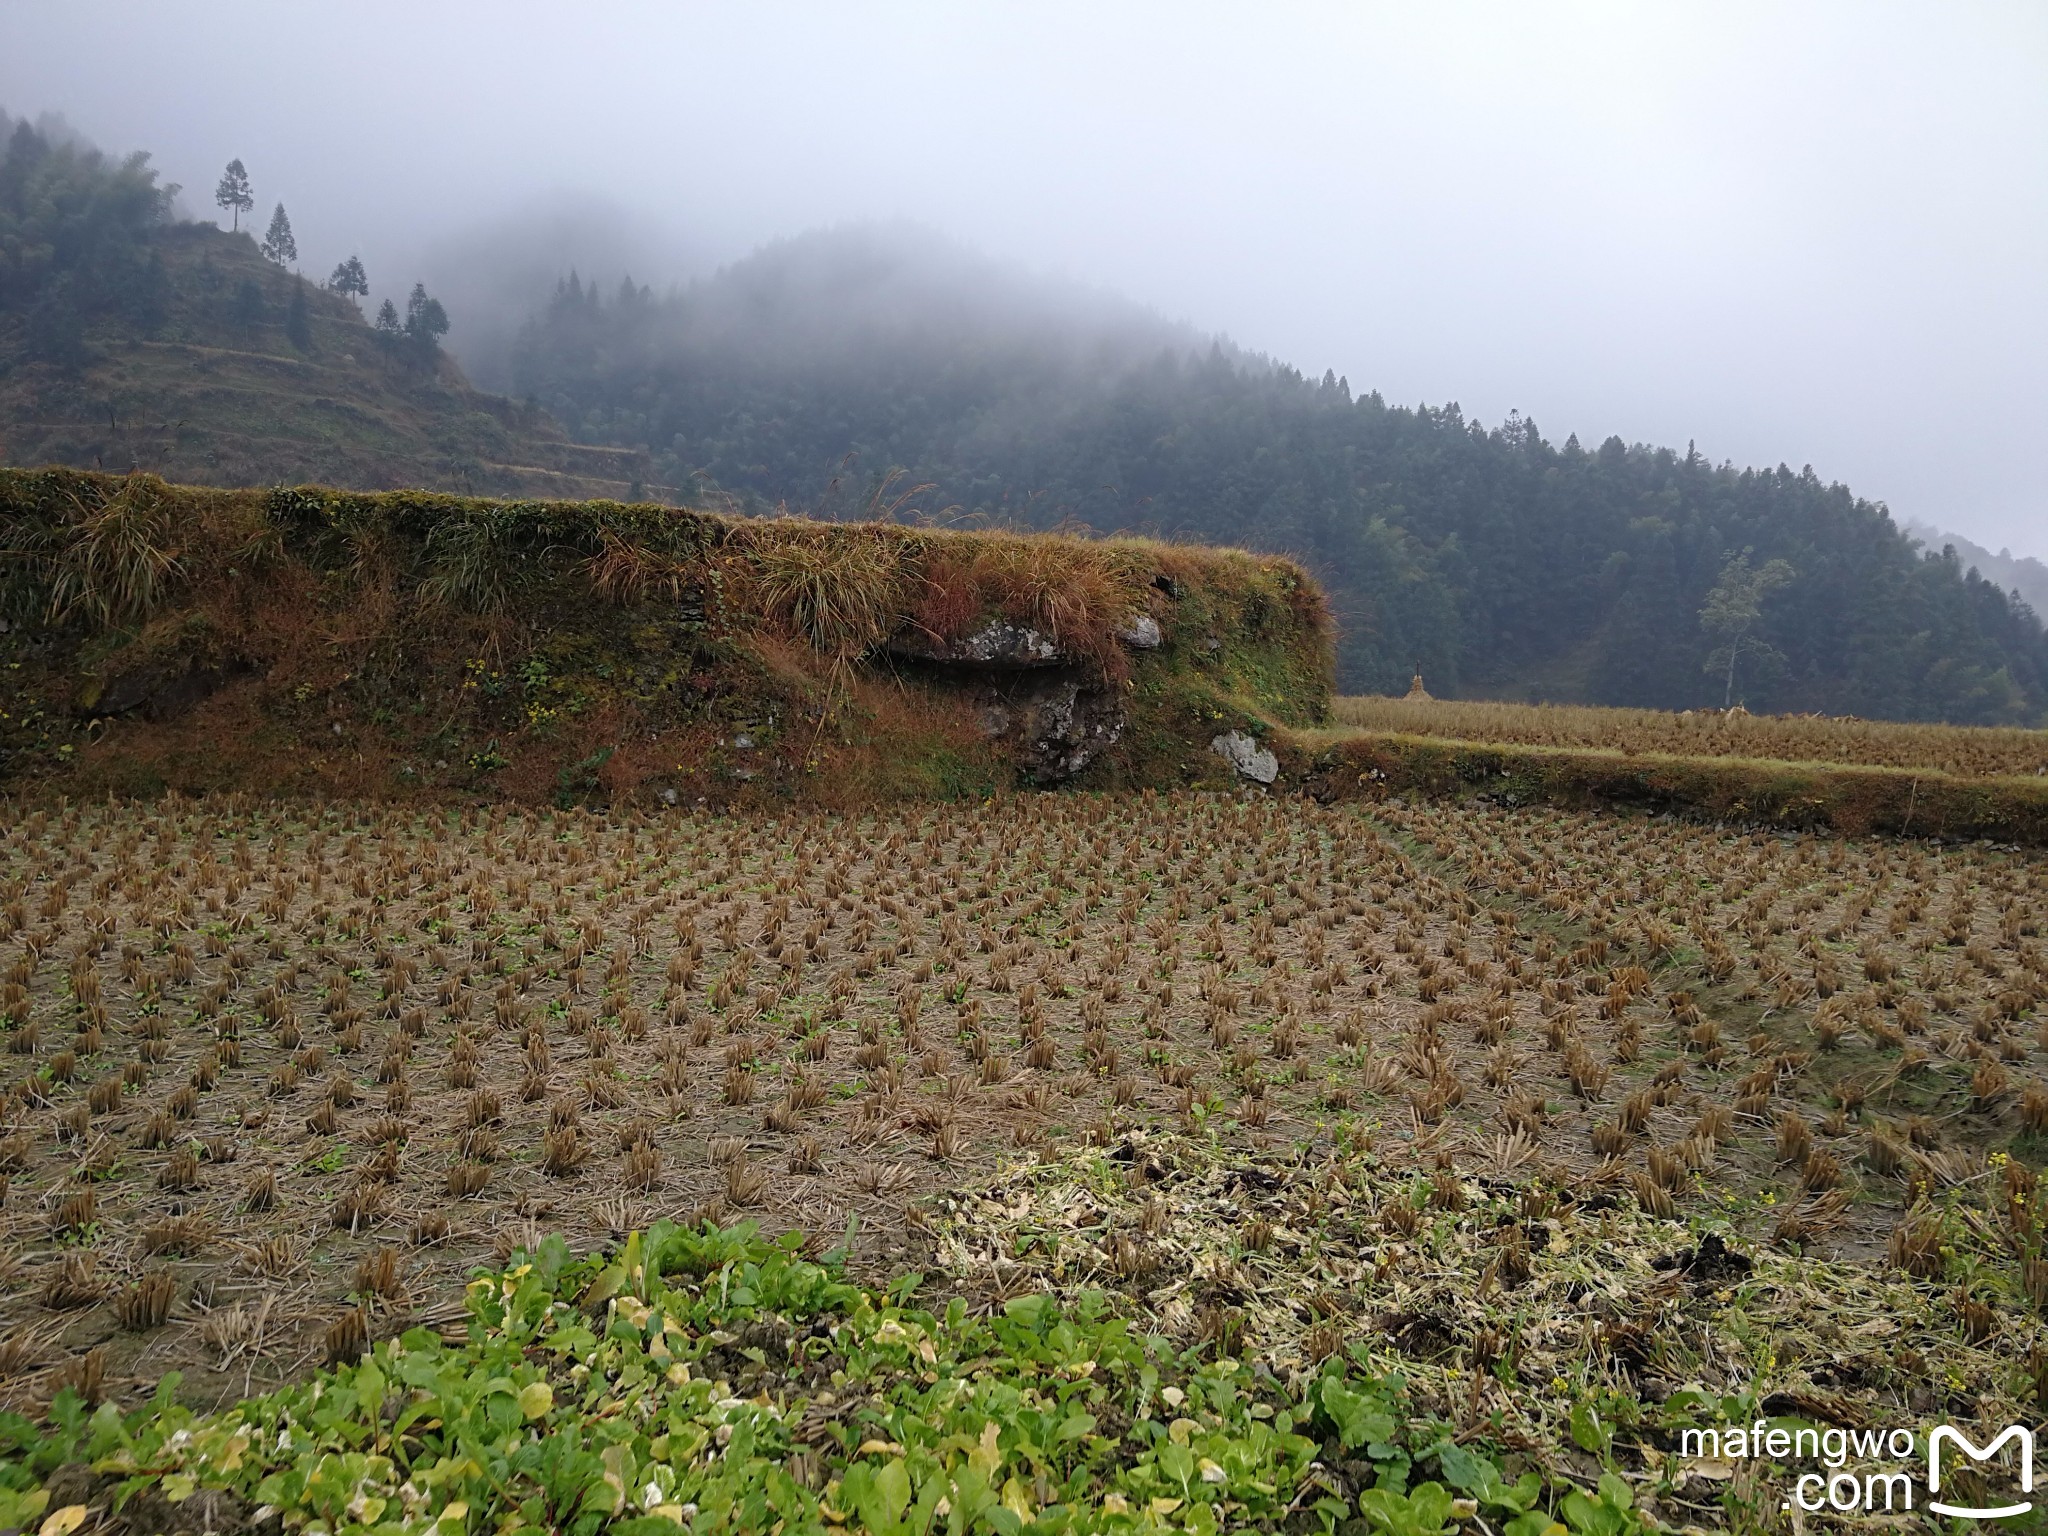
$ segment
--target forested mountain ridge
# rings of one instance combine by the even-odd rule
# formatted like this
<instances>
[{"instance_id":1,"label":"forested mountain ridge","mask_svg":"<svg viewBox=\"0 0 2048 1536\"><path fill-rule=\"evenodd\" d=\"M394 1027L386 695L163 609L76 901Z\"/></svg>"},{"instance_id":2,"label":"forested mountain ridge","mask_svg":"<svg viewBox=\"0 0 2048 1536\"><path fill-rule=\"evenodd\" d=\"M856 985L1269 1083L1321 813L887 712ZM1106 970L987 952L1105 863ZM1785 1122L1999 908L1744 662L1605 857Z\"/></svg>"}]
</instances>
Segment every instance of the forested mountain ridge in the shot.
<instances>
[{"instance_id":1,"label":"forested mountain ridge","mask_svg":"<svg viewBox=\"0 0 2048 1536\"><path fill-rule=\"evenodd\" d=\"M572 443L538 411L473 390L428 332L373 328L347 296L301 277L279 245L267 256L250 232L179 221L145 154L114 160L78 140L0 118L0 463L153 470L172 478L221 485L317 482L362 489L405 486L548 496L624 496L638 492L646 457L636 451Z\"/></svg>"},{"instance_id":2,"label":"forested mountain ridge","mask_svg":"<svg viewBox=\"0 0 2048 1536\"><path fill-rule=\"evenodd\" d=\"M2015 554L2008 548L1994 553L1964 536L1909 519L1901 525L1909 536L1916 539L1928 550L1939 550L1952 545L1962 565L1976 569L1984 578L2017 595L2040 616L2048 617L2048 565L2036 558Z\"/></svg>"},{"instance_id":3,"label":"forested mountain ridge","mask_svg":"<svg viewBox=\"0 0 2048 1536\"><path fill-rule=\"evenodd\" d=\"M921 506L1043 527L1071 521L1284 551L1306 562L1329 588L1341 624L1340 681L1350 690L1401 690L1417 668L1436 693L1672 707L1722 705L1976 723L2040 723L2048 710L2048 645L2036 616L1953 560L1919 553L1881 506L1805 469L1739 469L1686 450L1548 440L1524 418L1489 429L1450 406L1409 408L1249 355L1100 296L1068 296L913 232L854 228L784 242L671 295L566 281L526 329L515 352L513 385L587 441L649 446L656 478L685 485L693 474L765 503L850 511L890 468L933 486Z\"/></svg>"}]
</instances>

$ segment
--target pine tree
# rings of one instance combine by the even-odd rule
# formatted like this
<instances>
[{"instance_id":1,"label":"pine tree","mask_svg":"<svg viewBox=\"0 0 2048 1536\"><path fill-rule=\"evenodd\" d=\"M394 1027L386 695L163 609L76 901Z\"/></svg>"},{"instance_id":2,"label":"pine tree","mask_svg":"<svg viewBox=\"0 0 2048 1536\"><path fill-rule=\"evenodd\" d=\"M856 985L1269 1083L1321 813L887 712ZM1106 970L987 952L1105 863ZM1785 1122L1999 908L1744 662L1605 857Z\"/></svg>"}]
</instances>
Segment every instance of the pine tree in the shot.
<instances>
[{"instance_id":1,"label":"pine tree","mask_svg":"<svg viewBox=\"0 0 2048 1536\"><path fill-rule=\"evenodd\" d=\"M296 262L298 255L295 240L284 205L280 202L276 207L266 235L260 246L261 253L273 263L282 267Z\"/></svg>"},{"instance_id":2,"label":"pine tree","mask_svg":"<svg viewBox=\"0 0 2048 1536\"><path fill-rule=\"evenodd\" d=\"M328 283L330 290L350 297L352 301L368 295L368 288L365 270L358 256L352 255L337 266Z\"/></svg>"},{"instance_id":3,"label":"pine tree","mask_svg":"<svg viewBox=\"0 0 2048 1536\"><path fill-rule=\"evenodd\" d=\"M238 231L240 213L253 210L254 200L247 172L239 158L229 162L217 187L215 197L216 204L233 215L232 229Z\"/></svg>"},{"instance_id":4,"label":"pine tree","mask_svg":"<svg viewBox=\"0 0 2048 1536\"><path fill-rule=\"evenodd\" d=\"M403 328L405 334L425 357L431 358L438 350L438 339L449 330L450 324L445 310L439 301L430 297L421 283L416 282L410 294Z\"/></svg>"},{"instance_id":5,"label":"pine tree","mask_svg":"<svg viewBox=\"0 0 2048 1536\"><path fill-rule=\"evenodd\" d=\"M394 337L401 334L401 325L398 313L392 301L387 298L381 305L376 315L374 323L376 331L381 334Z\"/></svg>"}]
</instances>

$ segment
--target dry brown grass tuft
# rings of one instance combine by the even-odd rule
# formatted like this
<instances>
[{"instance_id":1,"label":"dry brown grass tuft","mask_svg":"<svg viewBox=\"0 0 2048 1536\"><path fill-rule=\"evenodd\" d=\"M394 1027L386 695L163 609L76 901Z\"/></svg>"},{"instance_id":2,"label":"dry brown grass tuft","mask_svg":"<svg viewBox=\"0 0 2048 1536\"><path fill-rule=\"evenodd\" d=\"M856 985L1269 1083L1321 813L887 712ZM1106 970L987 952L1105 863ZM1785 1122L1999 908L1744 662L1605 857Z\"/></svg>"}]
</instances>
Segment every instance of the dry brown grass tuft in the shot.
<instances>
[{"instance_id":1,"label":"dry brown grass tuft","mask_svg":"<svg viewBox=\"0 0 2048 1536\"><path fill-rule=\"evenodd\" d=\"M106 1351L102 1345L91 1349L52 1372L48 1384L52 1397L68 1390L76 1394L89 1407L104 1401L105 1388Z\"/></svg>"},{"instance_id":2,"label":"dry brown grass tuft","mask_svg":"<svg viewBox=\"0 0 2048 1536\"><path fill-rule=\"evenodd\" d=\"M356 1269L353 1289L358 1295L392 1304L402 1303L407 1295L404 1270L398 1250L388 1246L382 1246L361 1257Z\"/></svg>"},{"instance_id":3,"label":"dry brown grass tuft","mask_svg":"<svg viewBox=\"0 0 2048 1536\"><path fill-rule=\"evenodd\" d=\"M368 1349L370 1340L368 1312L358 1307L349 1309L333 1320L324 1331L322 1342L326 1362L330 1365L352 1364L360 1360Z\"/></svg>"},{"instance_id":4,"label":"dry brown grass tuft","mask_svg":"<svg viewBox=\"0 0 2048 1536\"><path fill-rule=\"evenodd\" d=\"M725 1199L734 1208L744 1208L760 1205L768 1189L768 1176L767 1171L754 1167L743 1157L730 1163L726 1169Z\"/></svg>"},{"instance_id":5,"label":"dry brown grass tuft","mask_svg":"<svg viewBox=\"0 0 2048 1536\"><path fill-rule=\"evenodd\" d=\"M1895 1228L1889 1241L1887 1256L1893 1266L1918 1279L1938 1279L1946 1268L1942 1251L1944 1239L1939 1220L1929 1215L1913 1214Z\"/></svg>"},{"instance_id":6,"label":"dry brown grass tuft","mask_svg":"<svg viewBox=\"0 0 2048 1536\"><path fill-rule=\"evenodd\" d=\"M919 575L916 547L902 530L882 527L849 527L778 519L742 523L735 528L732 546L740 557L731 564L728 603L739 610L764 614L838 664L848 664L892 634L901 622Z\"/></svg>"},{"instance_id":7,"label":"dry brown grass tuft","mask_svg":"<svg viewBox=\"0 0 2048 1536\"><path fill-rule=\"evenodd\" d=\"M662 1159L659 1149L644 1140L633 1145L625 1154L621 1171L623 1180L629 1188L643 1192L651 1192L659 1185L662 1172Z\"/></svg>"},{"instance_id":8,"label":"dry brown grass tuft","mask_svg":"<svg viewBox=\"0 0 2048 1536\"><path fill-rule=\"evenodd\" d=\"M693 591L702 580L701 567L668 551L655 548L606 528L599 533L600 549L584 565L584 574L597 594L609 602L631 606L657 601L677 602Z\"/></svg>"},{"instance_id":9,"label":"dry brown grass tuft","mask_svg":"<svg viewBox=\"0 0 2048 1536\"><path fill-rule=\"evenodd\" d=\"M96 1303L104 1293L105 1286L98 1276L96 1260L92 1254L75 1250L61 1254L44 1281L40 1299L45 1308L60 1311L76 1310Z\"/></svg>"},{"instance_id":10,"label":"dry brown grass tuft","mask_svg":"<svg viewBox=\"0 0 2048 1536\"><path fill-rule=\"evenodd\" d=\"M552 1177L569 1177L578 1172L587 1158L587 1148L574 1124L557 1129L551 1129L542 1136L542 1170Z\"/></svg>"},{"instance_id":11,"label":"dry brown grass tuft","mask_svg":"<svg viewBox=\"0 0 2048 1536\"><path fill-rule=\"evenodd\" d=\"M135 474L93 505L73 496L74 515L68 525L50 531L27 548L11 548L7 553L38 567L47 592L50 618L58 622L77 617L102 630L136 624L151 617L185 577L174 508L162 485L151 476ZM26 519L15 525L17 537L33 532Z\"/></svg>"},{"instance_id":12,"label":"dry brown grass tuft","mask_svg":"<svg viewBox=\"0 0 2048 1536\"><path fill-rule=\"evenodd\" d=\"M130 1331L141 1332L161 1327L167 1321L177 1293L176 1280L167 1271L156 1271L142 1277L123 1293L116 1304L116 1315L121 1327Z\"/></svg>"}]
</instances>

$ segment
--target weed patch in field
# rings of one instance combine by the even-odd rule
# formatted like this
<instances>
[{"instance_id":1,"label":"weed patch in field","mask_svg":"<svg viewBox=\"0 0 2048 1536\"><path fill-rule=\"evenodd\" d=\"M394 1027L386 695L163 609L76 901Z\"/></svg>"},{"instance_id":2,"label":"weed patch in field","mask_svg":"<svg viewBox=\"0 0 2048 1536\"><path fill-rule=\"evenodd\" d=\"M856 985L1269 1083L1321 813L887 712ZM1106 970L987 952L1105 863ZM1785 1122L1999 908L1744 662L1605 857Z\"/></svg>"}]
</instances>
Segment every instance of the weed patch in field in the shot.
<instances>
[{"instance_id":1,"label":"weed patch in field","mask_svg":"<svg viewBox=\"0 0 2048 1536\"><path fill-rule=\"evenodd\" d=\"M183 1509L211 1524L362 1535L453 1530L827 1532L1215 1531L1240 1528L1331 1530L1359 1519L1397 1536L1485 1510L1515 1536L1643 1529L1627 1484L1608 1474L1589 1492L1530 1473L1509 1479L1489 1446L1409 1408L1403 1383L1331 1358L1287 1388L1240 1360L1145 1333L1103 1293L1021 1295L985 1313L914 1308L915 1276L883 1292L845 1284L831 1255L811 1263L796 1238L770 1245L747 1228L690 1230L664 1225L630 1236L614 1257L575 1261L557 1241L470 1286L468 1336L456 1345L417 1330L298 1386L201 1418L177 1408L169 1385L155 1404L129 1415L60 1404L55 1435L4 1422L13 1455L0 1460L0 1520L25 1525L65 1497L53 1519L72 1530L96 1509L118 1529L184 1528Z\"/></svg>"},{"instance_id":2,"label":"weed patch in field","mask_svg":"<svg viewBox=\"0 0 2048 1536\"><path fill-rule=\"evenodd\" d=\"M1018 1294L1074 1295L1099 1289L1124 1299L1140 1322L1191 1353L1256 1360L1296 1394L1314 1395L1329 1361L1377 1386L1374 1408L1417 1442L1477 1446L1558 1490L1620 1476L1636 1509L1663 1524L1773 1528L1788 1480L1783 1459L1735 1467L1686 1453L1687 1431L1803 1426L1828 1429L1969 1424L1987 1432L2039 1413L2048 1333L2025 1271L2040 1212L2008 1224L2001 1187L1953 1190L1918 1216L1944 1257L1919 1278L1881 1262L1825 1259L1739 1238L1732 1204L1664 1218L1612 1190L1547 1176L1516 1156L1445 1145L1443 1158L1380 1154L1370 1135L1257 1153L1210 1139L1137 1134L1120 1146L1010 1166L979 1185L931 1201L935 1267L984 1307ZM1386 1428L1375 1451L1325 1464L1394 1483L1421 1474Z\"/></svg>"}]
</instances>

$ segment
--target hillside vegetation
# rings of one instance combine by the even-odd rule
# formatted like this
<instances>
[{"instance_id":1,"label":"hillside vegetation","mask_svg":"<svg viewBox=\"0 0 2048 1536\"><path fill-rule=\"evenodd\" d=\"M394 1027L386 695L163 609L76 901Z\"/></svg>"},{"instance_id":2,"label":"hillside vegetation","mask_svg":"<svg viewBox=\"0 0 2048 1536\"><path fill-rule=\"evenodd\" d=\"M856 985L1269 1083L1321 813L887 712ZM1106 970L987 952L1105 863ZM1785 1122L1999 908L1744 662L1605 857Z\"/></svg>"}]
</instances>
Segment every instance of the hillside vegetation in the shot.
<instances>
[{"instance_id":1,"label":"hillside vegetation","mask_svg":"<svg viewBox=\"0 0 2048 1536\"><path fill-rule=\"evenodd\" d=\"M142 155L117 162L79 144L52 144L24 122L0 146L0 463L149 471L214 484L330 483L365 489L413 487L520 495L628 497L651 493L640 452L572 444L539 412L474 390L447 356L376 333L351 302L264 258L252 236L171 219L169 197Z\"/></svg>"},{"instance_id":2,"label":"hillside vegetation","mask_svg":"<svg viewBox=\"0 0 2048 1536\"><path fill-rule=\"evenodd\" d=\"M137 790L169 787L616 802L981 795L1007 784L1228 782L1231 770L1209 746L1234 732L1246 750L1275 724L1319 724L1329 700L1329 629L1320 591L1284 559L1147 542L738 518L644 504L480 501L417 493L354 494L307 488L236 492L57 470L0 472L0 597L7 614L0 776Z\"/></svg>"},{"instance_id":3,"label":"hillside vegetation","mask_svg":"<svg viewBox=\"0 0 2048 1536\"><path fill-rule=\"evenodd\" d=\"M1408 408L1219 344L1123 305L1030 282L916 232L851 230L782 242L679 294L566 283L523 336L511 379L586 441L649 446L658 478L679 482L694 470L767 503L811 504L902 466L935 506L1046 528L1069 520L1284 551L1305 562L1329 590L1340 625L1339 674L1347 692L1397 692L1418 667L1438 694L1670 708L1717 705L1982 724L2036 723L2048 712L2048 644L2037 618L1953 559L1922 556L1879 505L1806 469L1717 465L1693 450L1549 440L1524 418L1487 430L1453 405ZM1746 553L1750 573L1784 562L1785 580L1762 591L1754 623L1711 625L1701 614Z\"/></svg>"}]
</instances>

